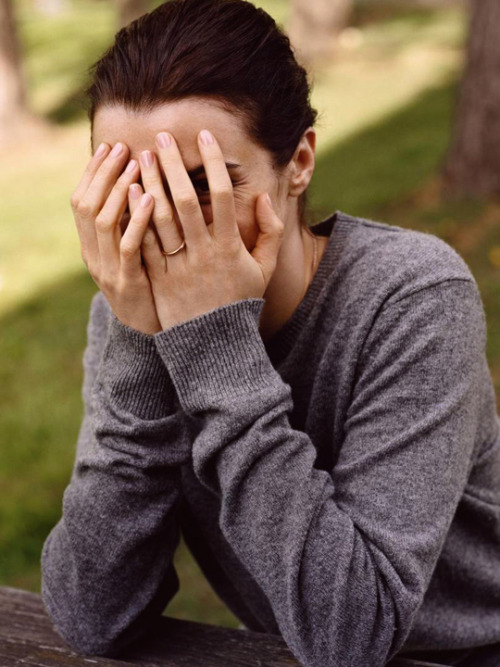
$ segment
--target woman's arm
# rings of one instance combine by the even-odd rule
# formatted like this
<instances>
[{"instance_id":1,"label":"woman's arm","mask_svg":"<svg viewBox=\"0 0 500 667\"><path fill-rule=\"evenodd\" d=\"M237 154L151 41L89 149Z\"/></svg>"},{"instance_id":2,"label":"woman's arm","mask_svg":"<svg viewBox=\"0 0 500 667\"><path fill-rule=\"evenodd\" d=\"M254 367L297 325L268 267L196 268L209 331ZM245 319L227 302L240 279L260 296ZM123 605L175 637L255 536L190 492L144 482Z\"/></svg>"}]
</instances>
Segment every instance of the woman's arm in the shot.
<instances>
[{"instance_id":1,"label":"woman's arm","mask_svg":"<svg viewBox=\"0 0 500 667\"><path fill-rule=\"evenodd\" d=\"M84 361L83 395L85 411L78 439L77 456L71 481L64 495L62 518L47 538L42 555L42 589L44 602L59 632L76 650L89 654L112 654L120 650L144 631L150 618L161 613L178 589L180 583L171 562L179 539L177 511L181 495L179 466L189 460L191 448L183 417L176 400L174 387L156 350L153 336L141 333L121 324L100 291L92 301Z\"/></svg>"},{"instance_id":2,"label":"woman's arm","mask_svg":"<svg viewBox=\"0 0 500 667\"><path fill-rule=\"evenodd\" d=\"M221 496L220 524L226 539L267 595L284 639L305 667L348 665L381 667L403 646L415 619L467 479L475 437L484 360L485 329L482 308L475 284L465 280L451 280L416 292L399 301L390 301L378 315L363 349L339 459L332 473L315 468L316 450L307 434L291 428L288 415L293 406L291 391L272 366L259 335L258 322L263 300L249 299L229 304L155 335L157 346L168 368L184 411L205 418L205 427L193 444L193 468L202 483Z\"/></svg>"}]
</instances>

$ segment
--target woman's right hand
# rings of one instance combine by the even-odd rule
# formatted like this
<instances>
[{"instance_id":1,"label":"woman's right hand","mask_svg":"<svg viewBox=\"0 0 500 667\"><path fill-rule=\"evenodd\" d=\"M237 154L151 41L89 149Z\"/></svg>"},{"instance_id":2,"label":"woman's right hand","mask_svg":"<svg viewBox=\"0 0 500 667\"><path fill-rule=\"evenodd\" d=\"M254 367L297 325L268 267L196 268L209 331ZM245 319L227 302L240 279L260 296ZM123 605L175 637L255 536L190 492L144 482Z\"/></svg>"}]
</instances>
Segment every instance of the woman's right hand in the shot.
<instances>
[{"instance_id":1,"label":"woman's right hand","mask_svg":"<svg viewBox=\"0 0 500 667\"><path fill-rule=\"evenodd\" d=\"M153 334L162 330L156 311L150 281L145 267L141 262L141 245L151 217L154 201L150 194L145 194L137 181L140 172L138 162L132 159L123 172L130 150L124 143L117 143L111 151L107 144L101 144L87 166L81 180L71 198L71 204L81 244L82 258L92 278L104 295L117 318L124 324L143 333ZM130 220L122 235L121 222L128 203L130 211Z\"/></svg>"}]
</instances>

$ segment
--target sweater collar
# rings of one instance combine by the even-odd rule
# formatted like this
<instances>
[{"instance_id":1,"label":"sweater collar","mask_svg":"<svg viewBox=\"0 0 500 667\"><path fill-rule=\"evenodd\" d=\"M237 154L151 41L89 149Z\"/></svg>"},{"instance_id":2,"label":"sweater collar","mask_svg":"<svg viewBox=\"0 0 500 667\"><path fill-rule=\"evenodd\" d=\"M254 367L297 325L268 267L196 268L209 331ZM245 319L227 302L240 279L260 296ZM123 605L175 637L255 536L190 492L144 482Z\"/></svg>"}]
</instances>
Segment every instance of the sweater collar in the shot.
<instances>
[{"instance_id":1,"label":"sweater collar","mask_svg":"<svg viewBox=\"0 0 500 667\"><path fill-rule=\"evenodd\" d=\"M314 276L302 300L285 324L266 341L265 348L273 365L280 363L288 354L308 321L314 306L318 300L323 289L338 262L344 246L349 227L350 215L337 211L327 218L309 227L310 231L319 236L329 236L329 240L326 246Z\"/></svg>"}]
</instances>

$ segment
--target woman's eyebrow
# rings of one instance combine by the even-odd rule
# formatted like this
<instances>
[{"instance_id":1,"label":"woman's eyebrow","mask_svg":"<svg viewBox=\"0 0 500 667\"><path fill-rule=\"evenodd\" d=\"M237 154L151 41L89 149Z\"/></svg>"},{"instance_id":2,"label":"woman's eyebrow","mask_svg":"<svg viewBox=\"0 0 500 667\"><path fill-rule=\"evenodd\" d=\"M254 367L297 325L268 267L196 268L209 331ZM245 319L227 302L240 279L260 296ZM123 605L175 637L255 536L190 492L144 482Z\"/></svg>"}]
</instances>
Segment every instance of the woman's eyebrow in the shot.
<instances>
[{"instance_id":1,"label":"woman's eyebrow","mask_svg":"<svg viewBox=\"0 0 500 667\"><path fill-rule=\"evenodd\" d=\"M188 174L191 179L195 177L200 174L205 172L205 165L201 165L191 170L187 171ZM227 169L236 168L241 167L241 165L237 163L230 162L226 162L225 164Z\"/></svg>"}]
</instances>

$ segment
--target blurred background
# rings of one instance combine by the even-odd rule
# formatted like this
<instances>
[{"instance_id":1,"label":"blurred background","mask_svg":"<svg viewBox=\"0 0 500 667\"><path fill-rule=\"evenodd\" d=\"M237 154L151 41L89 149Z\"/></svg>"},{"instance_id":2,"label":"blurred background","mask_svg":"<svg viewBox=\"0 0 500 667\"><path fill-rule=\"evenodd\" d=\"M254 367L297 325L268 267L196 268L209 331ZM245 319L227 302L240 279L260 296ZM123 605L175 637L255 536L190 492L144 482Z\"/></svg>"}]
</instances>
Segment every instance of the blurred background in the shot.
<instances>
[{"instance_id":1,"label":"blurred background","mask_svg":"<svg viewBox=\"0 0 500 667\"><path fill-rule=\"evenodd\" d=\"M110 46L117 28L161 3L144 0L0 0L0 584L38 591L40 587L39 555L46 535L60 517L62 495L70 475L83 408L81 399L82 361L90 300L97 289L83 265L69 200L90 156L89 129L82 98L88 67ZM500 1L476 0L472 3L449 0L255 0L288 31L298 57L311 73L314 106L319 110L316 172L310 189L311 223L337 210L432 233L453 246L468 263L479 284L488 320L488 358L497 393L500 398L500 39ZM182 588L167 610L171 616L236 627L238 622L211 590L182 542L175 557Z\"/></svg>"}]
</instances>

